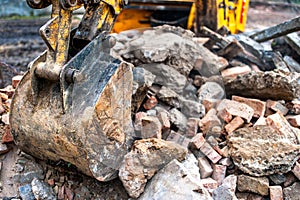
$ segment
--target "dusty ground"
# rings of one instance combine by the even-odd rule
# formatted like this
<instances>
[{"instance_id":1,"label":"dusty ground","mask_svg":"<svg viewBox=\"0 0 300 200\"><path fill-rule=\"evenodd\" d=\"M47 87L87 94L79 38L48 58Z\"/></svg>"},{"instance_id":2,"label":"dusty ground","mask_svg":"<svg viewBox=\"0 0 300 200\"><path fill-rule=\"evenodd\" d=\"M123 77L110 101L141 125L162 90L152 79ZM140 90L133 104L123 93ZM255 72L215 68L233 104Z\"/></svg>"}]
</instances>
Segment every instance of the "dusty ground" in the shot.
<instances>
[{"instance_id":1,"label":"dusty ground","mask_svg":"<svg viewBox=\"0 0 300 200\"><path fill-rule=\"evenodd\" d=\"M2 83L1 87L11 84L11 77L15 75L24 73L27 69L27 65L31 61L46 49L46 48L38 34L38 28L47 21L47 18L38 18L40 19L14 20L8 20L0 19L0 65L2 73ZM66 177L64 183L66 182L71 185L72 190L83 196L76 196L77 199L127 199L128 197L118 180L106 183L100 183L92 179L82 175L75 171L68 173L60 167L65 165L62 163L50 163L53 165L49 165L44 162L41 162L41 167L45 173L49 171L53 174L54 179L59 181L60 177ZM261 7L250 8L248 18L246 32L260 29L277 24L289 19L296 17L300 12L295 9L288 9L284 10L280 9L260 6ZM17 170L12 167L20 160L25 160L27 171L34 170L30 168L30 157L28 161L26 155L21 154L13 144L9 144L12 149L9 153L0 156L0 160L2 161L2 167L0 179L0 183L2 184L2 192L0 193L0 197L14 197L16 193L18 184L13 181L17 181L12 178Z\"/></svg>"}]
</instances>

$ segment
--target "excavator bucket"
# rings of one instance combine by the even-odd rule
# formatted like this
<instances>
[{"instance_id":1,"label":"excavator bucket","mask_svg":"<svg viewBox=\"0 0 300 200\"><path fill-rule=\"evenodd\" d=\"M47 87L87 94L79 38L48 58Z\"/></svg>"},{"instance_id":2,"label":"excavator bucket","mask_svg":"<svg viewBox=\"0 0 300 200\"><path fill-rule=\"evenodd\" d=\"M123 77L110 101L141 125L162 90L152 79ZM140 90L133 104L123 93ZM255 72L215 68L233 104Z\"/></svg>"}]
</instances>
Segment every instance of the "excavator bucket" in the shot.
<instances>
[{"instance_id":1,"label":"excavator bucket","mask_svg":"<svg viewBox=\"0 0 300 200\"><path fill-rule=\"evenodd\" d=\"M73 57L60 66L63 58L67 58L63 51L68 52L67 44L69 40L58 39L58 42L51 40L55 38L60 38L64 35L70 35L65 33L67 20L54 17L42 31L47 33L49 49L30 64L29 69L17 87L11 105L10 117L11 131L15 141L21 150L41 159L56 161L64 161L72 164L77 167L80 171L101 181L107 181L114 178L124 156L128 151L128 145L131 141L133 131L131 119L132 68L131 64L117 60L108 54L115 38L101 34L97 36ZM60 9L60 16L70 18L66 9ZM53 0L53 7L60 7L59 1ZM65 22L65 26L57 26L57 22ZM51 47L56 47L55 52Z\"/></svg>"}]
</instances>

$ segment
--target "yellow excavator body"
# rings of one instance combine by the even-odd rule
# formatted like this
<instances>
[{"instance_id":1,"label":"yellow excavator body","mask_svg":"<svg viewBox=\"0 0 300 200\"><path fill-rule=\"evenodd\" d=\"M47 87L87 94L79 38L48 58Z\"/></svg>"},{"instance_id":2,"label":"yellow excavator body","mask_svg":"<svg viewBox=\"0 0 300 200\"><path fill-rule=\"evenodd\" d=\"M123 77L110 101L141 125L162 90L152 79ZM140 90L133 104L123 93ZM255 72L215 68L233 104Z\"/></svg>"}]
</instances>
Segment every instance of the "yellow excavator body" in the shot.
<instances>
[{"instance_id":1,"label":"yellow excavator body","mask_svg":"<svg viewBox=\"0 0 300 200\"><path fill-rule=\"evenodd\" d=\"M241 32L244 32L247 18L247 13L249 5L249 0L181 0L161 0L157 1L151 0L131 0L122 10L117 18L112 31L118 33L122 31L131 29L151 27L164 24L175 25L197 32L201 26L206 26L214 31L224 26L233 34Z\"/></svg>"}]
</instances>

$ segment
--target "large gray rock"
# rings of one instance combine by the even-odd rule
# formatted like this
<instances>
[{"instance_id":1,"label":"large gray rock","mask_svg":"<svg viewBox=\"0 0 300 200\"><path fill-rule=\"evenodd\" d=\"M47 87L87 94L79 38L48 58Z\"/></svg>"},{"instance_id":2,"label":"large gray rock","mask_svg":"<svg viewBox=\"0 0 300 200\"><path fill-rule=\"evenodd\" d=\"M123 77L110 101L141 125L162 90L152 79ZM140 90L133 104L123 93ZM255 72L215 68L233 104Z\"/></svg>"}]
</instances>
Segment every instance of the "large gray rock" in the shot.
<instances>
[{"instance_id":1,"label":"large gray rock","mask_svg":"<svg viewBox=\"0 0 300 200\"><path fill-rule=\"evenodd\" d=\"M198 93L198 97L201 102L205 99L221 99L225 98L225 92L222 86L219 84L215 82L207 82L201 86L197 93Z\"/></svg>"},{"instance_id":2,"label":"large gray rock","mask_svg":"<svg viewBox=\"0 0 300 200\"><path fill-rule=\"evenodd\" d=\"M178 94L182 94L185 86L187 82L187 78L175 69L165 64L159 63L152 63L148 64L141 65L139 66L149 71L156 76L154 83L167 87L174 91Z\"/></svg>"},{"instance_id":3,"label":"large gray rock","mask_svg":"<svg viewBox=\"0 0 300 200\"><path fill-rule=\"evenodd\" d=\"M130 152L126 155L122 164L119 170L119 177L128 193L131 197L136 198L142 193L147 182L157 171L167 165L171 160L176 159L181 160L185 159L187 153L187 149L175 143L163 140L151 138L152 139L147 139L135 141Z\"/></svg>"},{"instance_id":4,"label":"large gray rock","mask_svg":"<svg viewBox=\"0 0 300 200\"><path fill-rule=\"evenodd\" d=\"M144 192L138 200L168 200L172 199L181 200L212 200L212 198L207 190L203 186L200 182L200 179L197 180L192 174L196 173L191 168L187 169L184 164L181 163L176 160L173 160L156 174L147 185Z\"/></svg>"},{"instance_id":5,"label":"large gray rock","mask_svg":"<svg viewBox=\"0 0 300 200\"><path fill-rule=\"evenodd\" d=\"M263 99L284 100L292 100L300 96L300 87L299 83L300 79L300 73L286 73L274 71L268 71L266 72L251 72L251 73L239 76L235 79L230 79L224 81L225 86L227 95L236 95L246 97Z\"/></svg>"},{"instance_id":6,"label":"large gray rock","mask_svg":"<svg viewBox=\"0 0 300 200\"><path fill-rule=\"evenodd\" d=\"M256 126L254 127L242 128L237 130L232 134L228 136L227 140L229 149L229 153L235 165L236 165L244 172L254 176L261 176L273 174L278 173L285 173L291 170L293 165L300 156L300 145L296 145L282 135L278 133L273 129L268 126Z\"/></svg>"},{"instance_id":7,"label":"large gray rock","mask_svg":"<svg viewBox=\"0 0 300 200\"><path fill-rule=\"evenodd\" d=\"M284 199L291 200L299 200L300 194L300 182L297 182L295 183L291 186L287 187L283 189L283 193Z\"/></svg>"}]
</instances>

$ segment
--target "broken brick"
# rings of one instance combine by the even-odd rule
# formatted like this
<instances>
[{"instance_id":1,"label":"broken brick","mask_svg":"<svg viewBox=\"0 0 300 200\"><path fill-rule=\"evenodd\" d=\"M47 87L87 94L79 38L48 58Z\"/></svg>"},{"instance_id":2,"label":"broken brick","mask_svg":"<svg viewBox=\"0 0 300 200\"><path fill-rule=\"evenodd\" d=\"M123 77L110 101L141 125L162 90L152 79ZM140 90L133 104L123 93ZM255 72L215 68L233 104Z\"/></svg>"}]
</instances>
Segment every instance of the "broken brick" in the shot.
<instances>
[{"instance_id":1,"label":"broken brick","mask_svg":"<svg viewBox=\"0 0 300 200\"><path fill-rule=\"evenodd\" d=\"M260 118L258 117L264 116L264 115L266 108L266 103L263 101L257 99L247 98L242 97L233 95L232 98L232 100L242 103L243 103L251 107L254 111L253 117Z\"/></svg>"},{"instance_id":2,"label":"broken brick","mask_svg":"<svg viewBox=\"0 0 300 200\"><path fill-rule=\"evenodd\" d=\"M229 122L229 123L225 125L225 129L228 134L232 133L234 131L239 128L244 124L244 120L241 117L237 116L238 117L234 117L234 119Z\"/></svg>"},{"instance_id":3,"label":"broken brick","mask_svg":"<svg viewBox=\"0 0 300 200\"><path fill-rule=\"evenodd\" d=\"M4 131L2 137L2 143L8 143L13 142L13 138L12 134L10 130L10 126L6 125L4 128Z\"/></svg>"},{"instance_id":4,"label":"broken brick","mask_svg":"<svg viewBox=\"0 0 300 200\"><path fill-rule=\"evenodd\" d=\"M200 148L200 151L206 155L213 163L216 163L223 157L219 155L206 141Z\"/></svg>"},{"instance_id":5,"label":"broken brick","mask_svg":"<svg viewBox=\"0 0 300 200\"><path fill-rule=\"evenodd\" d=\"M171 141L180 145L186 148L188 148L190 141L191 140L178 133L174 131L171 131L166 140L169 141Z\"/></svg>"},{"instance_id":6,"label":"broken brick","mask_svg":"<svg viewBox=\"0 0 300 200\"><path fill-rule=\"evenodd\" d=\"M283 200L283 191L281 186L277 185L278 186L271 186L269 187L270 193L270 200Z\"/></svg>"},{"instance_id":7,"label":"broken brick","mask_svg":"<svg viewBox=\"0 0 300 200\"><path fill-rule=\"evenodd\" d=\"M134 129L137 131L141 131L142 125L142 118L147 116L147 113L143 112L138 112L136 113L135 114L135 118Z\"/></svg>"},{"instance_id":8,"label":"broken brick","mask_svg":"<svg viewBox=\"0 0 300 200\"><path fill-rule=\"evenodd\" d=\"M216 107L220 101L219 99L204 99L202 102L202 103L204 107L206 112L208 112L210 109L215 108L216 108Z\"/></svg>"},{"instance_id":9,"label":"broken brick","mask_svg":"<svg viewBox=\"0 0 300 200\"><path fill-rule=\"evenodd\" d=\"M142 124L141 133L141 137L145 139L148 138L156 138L161 139L162 137L162 126L159 120L156 116L145 116L147 117L143 117L141 122Z\"/></svg>"},{"instance_id":10,"label":"broken brick","mask_svg":"<svg viewBox=\"0 0 300 200\"><path fill-rule=\"evenodd\" d=\"M213 179L209 177L210 178L205 178L200 180L200 182L203 186L205 188L210 192L211 192L217 188L218 186L217 180L216 182L214 179Z\"/></svg>"},{"instance_id":11,"label":"broken brick","mask_svg":"<svg viewBox=\"0 0 300 200\"><path fill-rule=\"evenodd\" d=\"M150 96L143 105L143 106L146 110L150 110L151 109L156 105L157 105L158 102L156 98L154 97L156 96Z\"/></svg>"},{"instance_id":12,"label":"broken brick","mask_svg":"<svg viewBox=\"0 0 300 200\"><path fill-rule=\"evenodd\" d=\"M199 133L195 135L191 140L189 146L191 149L200 149L202 145L206 142L205 138L204 138L202 133Z\"/></svg>"},{"instance_id":13,"label":"broken brick","mask_svg":"<svg viewBox=\"0 0 300 200\"><path fill-rule=\"evenodd\" d=\"M246 104L231 100L225 99L223 99L217 107L218 115L220 111L221 112L225 112L226 115L238 116L244 119L249 123L253 116L254 112L253 108L252 108ZM231 120L225 120L227 123Z\"/></svg>"},{"instance_id":14,"label":"broken brick","mask_svg":"<svg viewBox=\"0 0 300 200\"><path fill-rule=\"evenodd\" d=\"M217 111L214 109L210 109L202 119L200 119L199 126L203 133L207 133L212 127L217 126L221 126L222 124L220 120L217 116Z\"/></svg>"},{"instance_id":15,"label":"broken brick","mask_svg":"<svg viewBox=\"0 0 300 200\"><path fill-rule=\"evenodd\" d=\"M297 144L299 143L299 129L297 129L291 126L283 115L279 112L276 113L271 115L269 115L266 119L267 124L277 131L279 134L283 135L288 139L294 143Z\"/></svg>"},{"instance_id":16,"label":"broken brick","mask_svg":"<svg viewBox=\"0 0 300 200\"><path fill-rule=\"evenodd\" d=\"M266 105L266 107L271 109L276 112L280 112L281 114L286 115L288 112L289 111L288 108L281 104L280 102L271 100L267 100Z\"/></svg>"},{"instance_id":17,"label":"broken brick","mask_svg":"<svg viewBox=\"0 0 300 200\"><path fill-rule=\"evenodd\" d=\"M219 117L227 123L229 123L232 119L233 117L230 112L226 109L221 109L223 110L218 111L218 117Z\"/></svg>"},{"instance_id":18,"label":"broken brick","mask_svg":"<svg viewBox=\"0 0 300 200\"><path fill-rule=\"evenodd\" d=\"M199 125L200 119L196 118L188 118L187 125L185 132L185 136L189 138L191 138L195 136L197 134Z\"/></svg>"}]
</instances>

